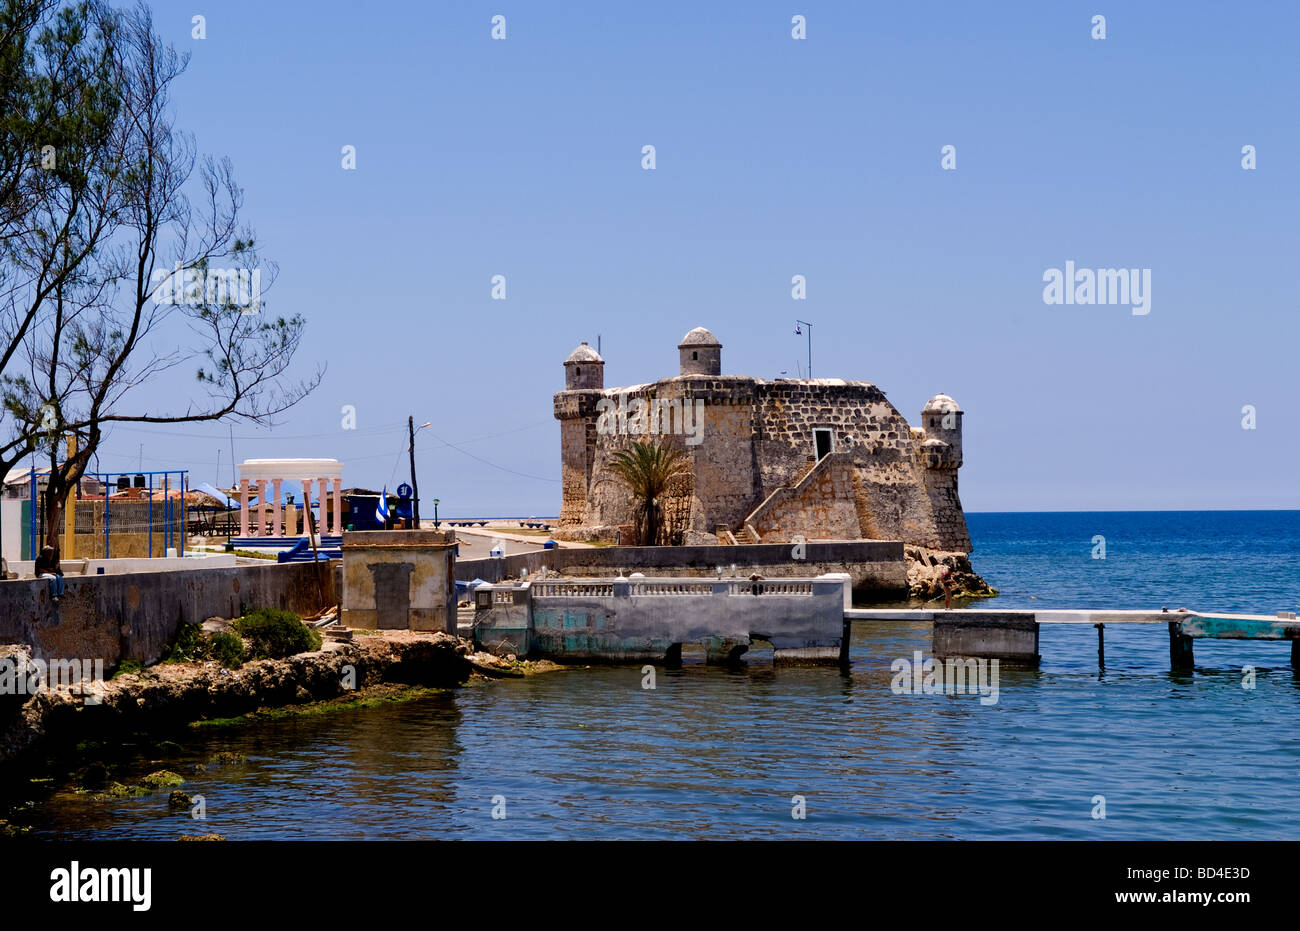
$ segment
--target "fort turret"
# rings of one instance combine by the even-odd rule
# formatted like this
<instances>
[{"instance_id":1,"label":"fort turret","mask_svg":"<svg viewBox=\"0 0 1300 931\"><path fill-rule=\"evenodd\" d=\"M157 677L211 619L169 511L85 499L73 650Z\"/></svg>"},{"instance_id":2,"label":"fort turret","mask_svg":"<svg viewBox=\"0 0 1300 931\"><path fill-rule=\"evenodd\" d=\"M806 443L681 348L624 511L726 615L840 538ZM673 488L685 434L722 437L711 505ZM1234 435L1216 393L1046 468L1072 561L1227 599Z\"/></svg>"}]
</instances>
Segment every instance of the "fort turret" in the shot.
<instances>
[{"instance_id":1,"label":"fort turret","mask_svg":"<svg viewBox=\"0 0 1300 931\"><path fill-rule=\"evenodd\" d=\"M923 445L926 469L958 469L962 464L962 412L955 400L941 392L929 400L923 408L921 414L921 424L925 439Z\"/></svg>"},{"instance_id":2,"label":"fort turret","mask_svg":"<svg viewBox=\"0 0 1300 931\"><path fill-rule=\"evenodd\" d=\"M569 354L565 361L565 390L596 389L603 389L603 381L604 359L584 341Z\"/></svg>"},{"instance_id":3,"label":"fort turret","mask_svg":"<svg viewBox=\"0 0 1300 931\"><path fill-rule=\"evenodd\" d=\"M927 402L921 412L921 430L924 438L921 447L921 461L926 492L929 497L940 549L970 553L971 544L958 493L958 471L963 462L962 437L962 411L956 401L941 392Z\"/></svg>"},{"instance_id":4,"label":"fort turret","mask_svg":"<svg viewBox=\"0 0 1300 931\"><path fill-rule=\"evenodd\" d=\"M586 511L588 490L596 444L597 404L603 394L604 380L604 359L584 341L575 348L564 361L565 375L565 389L554 396L554 416L561 421L562 487L562 506L559 522L562 526L581 524Z\"/></svg>"},{"instance_id":5,"label":"fort turret","mask_svg":"<svg viewBox=\"0 0 1300 931\"><path fill-rule=\"evenodd\" d=\"M686 333L679 345L681 375L721 375L721 344L709 330L703 327L697 327Z\"/></svg>"}]
</instances>

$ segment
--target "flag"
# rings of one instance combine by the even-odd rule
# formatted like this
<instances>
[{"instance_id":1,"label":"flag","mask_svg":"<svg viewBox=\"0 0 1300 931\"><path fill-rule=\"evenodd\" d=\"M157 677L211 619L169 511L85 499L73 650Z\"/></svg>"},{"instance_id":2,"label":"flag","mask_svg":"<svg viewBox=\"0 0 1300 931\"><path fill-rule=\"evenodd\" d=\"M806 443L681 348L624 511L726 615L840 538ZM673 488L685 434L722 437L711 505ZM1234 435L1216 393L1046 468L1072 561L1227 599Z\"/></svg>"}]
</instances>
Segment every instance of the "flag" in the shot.
<instances>
[{"instance_id":1,"label":"flag","mask_svg":"<svg viewBox=\"0 0 1300 931\"><path fill-rule=\"evenodd\" d=\"M801 328L799 324L796 325L795 334L797 335L801 335Z\"/></svg>"},{"instance_id":2,"label":"flag","mask_svg":"<svg viewBox=\"0 0 1300 931\"><path fill-rule=\"evenodd\" d=\"M386 526L389 518L389 510L387 498L386 485L385 485L378 505L375 514L376 521L382 526Z\"/></svg>"}]
</instances>

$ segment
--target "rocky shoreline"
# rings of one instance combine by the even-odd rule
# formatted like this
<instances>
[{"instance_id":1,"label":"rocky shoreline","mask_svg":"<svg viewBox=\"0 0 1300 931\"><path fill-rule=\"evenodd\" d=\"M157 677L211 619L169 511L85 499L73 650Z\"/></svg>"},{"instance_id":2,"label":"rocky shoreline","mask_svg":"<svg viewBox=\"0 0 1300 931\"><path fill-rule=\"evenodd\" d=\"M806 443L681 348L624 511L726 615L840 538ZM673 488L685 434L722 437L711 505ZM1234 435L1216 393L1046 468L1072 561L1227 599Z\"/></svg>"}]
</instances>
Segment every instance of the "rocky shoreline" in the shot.
<instances>
[{"instance_id":1,"label":"rocky shoreline","mask_svg":"<svg viewBox=\"0 0 1300 931\"><path fill-rule=\"evenodd\" d=\"M997 595L997 590L988 585L973 569L968 554L961 552L946 552L908 545L904 549L907 571L908 592L909 598L923 601L944 600L942 577L945 570L952 570L952 598L991 597Z\"/></svg>"},{"instance_id":2,"label":"rocky shoreline","mask_svg":"<svg viewBox=\"0 0 1300 931\"><path fill-rule=\"evenodd\" d=\"M383 686L454 688L471 680L515 677L561 668L554 663L521 661L476 652L471 641L439 632L381 631L328 639L316 650L283 658L250 661L232 669L213 661L160 663L135 671L120 671L110 679L87 682L83 688L56 686L0 695L0 769L47 743L108 738L212 720L233 718L343 699L351 705L368 690ZM972 570L968 554L906 546L908 597L922 601L943 601L943 571L952 570L954 598L989 597L997 593ZM29 648L12 646L3 649L0 658L18 671L33 664Z\"/></svg>"},{"instance_id":3,"label":"rocky shoreline","mask_svg":"<svg viewBox=\"0 0 1300 931\"><path fill-rule=\"evenodd\" d=\"M0 707L0 766L7 766L47 743L111 739L114 735L159 729L341 699L354 699L381 685L450 688L462 685L477 677L512 677L559 668L553 664L523 663L476 653L469 641L443 633L387 631L350 640L327 640L320 650L279 659L256 660L231 670L216 663L162 663L74 689L61 686L40 689L30 696L6 696ZM9 648L10 658L21 660L22 649Z\"/></svg>"}]
</instances>

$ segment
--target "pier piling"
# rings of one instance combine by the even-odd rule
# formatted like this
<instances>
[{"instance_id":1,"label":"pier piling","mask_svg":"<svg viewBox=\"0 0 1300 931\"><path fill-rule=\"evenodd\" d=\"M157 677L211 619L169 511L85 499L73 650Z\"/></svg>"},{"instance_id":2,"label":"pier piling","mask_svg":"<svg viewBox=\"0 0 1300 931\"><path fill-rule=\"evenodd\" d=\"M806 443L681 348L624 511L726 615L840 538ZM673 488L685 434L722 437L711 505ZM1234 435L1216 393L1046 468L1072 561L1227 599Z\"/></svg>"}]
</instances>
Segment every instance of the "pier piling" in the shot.
<instances>
[{"instance_id":1,"label":"pier piling","mask_svg":"<svg viewBox=\"0 0 1300 931\"><path fill-rule=\"evenodd\" d=\"M1177 621L1169 621L1170 649L1170 659L1171 669L1178 670L1194 668L1194 655L1193 638L1182 632L1181 623Z\"/></svg>"}]
</instances>

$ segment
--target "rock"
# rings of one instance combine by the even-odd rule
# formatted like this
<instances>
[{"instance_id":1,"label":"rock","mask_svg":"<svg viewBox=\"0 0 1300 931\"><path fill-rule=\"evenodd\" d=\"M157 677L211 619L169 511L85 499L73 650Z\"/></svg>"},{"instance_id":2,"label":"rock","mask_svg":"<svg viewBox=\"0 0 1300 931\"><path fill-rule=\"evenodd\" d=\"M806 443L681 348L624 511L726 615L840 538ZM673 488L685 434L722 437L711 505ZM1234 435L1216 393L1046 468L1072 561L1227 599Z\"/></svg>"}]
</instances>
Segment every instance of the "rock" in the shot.
<instances>
[{"instance_id":1,"label":"rock","mask_svg":"<svg viewBox=\"0 0 1300 931\"><path fill-rule=\"evenodd\" d=\"M105 792L93 795L92 799L98 800L122 798L131 798L140 797L150 794L151 790L142 786L134 785L128 785L115 781L109 784Z\"/></svg>"},{"instance_id":2,"label":"rock","mask_svg":"<svg viewBox=\"0 0 1300 931\"><path fill-rule=\"evenodd\" d=\"M174 810L188 810L193 806L194 800L191 796L180 790L173 790L170 794L168 800L169 809Z\"/></svg>"},{"instance_id":3,"label":"rock","mask_svg":"<svg viewBox=\"0 0 1300 931\"><path fill-rule=\"evenodd\" d=\"M14 825L4 819L0 819L0 837L17 837L27 834L29 830L26 826Z\"/></svg>"},{"instance_id":4,"label":"rock","mask_svg":"<svg viewBox=\"0 0 1300 931\"><path fill-rule=\"evenodd\" d=\"M141 781L141 785L149 789L161 789L184 784L184 779L177 773L167 770L159 770L145 776Z\"/></svg>"},{"instance_id":5,"label":"rock","mask_svg":"<svg viewBox=\"0 0 1300 931\"><path fill-rule=\"evenodd\" d=\"M98 706L87 708L82 697L63 690L42 691L35 695L0 696L0 711L8 701L10 714L0 716L0 766L49 738L104 738L125 728L138 731L166 728L206 718L234 717L263 708L336 698L344 693L344 669L349 667L357 683L384 683L446 687L465 682L474 670L468 658L474 650L470 642L445 633L410 635L403 631L401 636L361 637L354 643L337 643L335 649L276 660L252 660L235 673L198 667L158 666L138 676L123 676L103 684ZM154 786L110 786L104 797L116 791L134 794L178 786L184 780L170 772L170 782ZM29 659L30 651L18 646L0 654Z\"/></svg>"},{"instance_id":6,"label":"rock","mask_svg":"<svg viewBox=\"0 0 1300 931\"><path fill-rule=\"evenodd\" d=\"M107 768L102 762L92 762L79 772L77 780L82 787L88 789L101 789L106 786L108 773Z\"/></svg>"},{"instance_id":7,"label":"rock","mask_svg":"<svg viewBox=\"0 0 1300 931\"><path fill-rule=\"evenodd\" d=\"M199 835L180 835L177 840L184 841L207 842L226 841L226 837L218 833L211 833Z\"/></svg>"},{"instance_id":8,"label":"rock","mask_svg":"<svg viewBox=\"0 0 1300 931\"><path fill-rule=\"evenodd\" d=\"M989 597L998 593L973 571L967 553L932 551L925 548L908 546L905 550L905 557L908 563L907 576L910 597L926 601L944 599L943 576L945 570L952 570L952 594L954 598Z\"/></svg>"}]
</instances>

